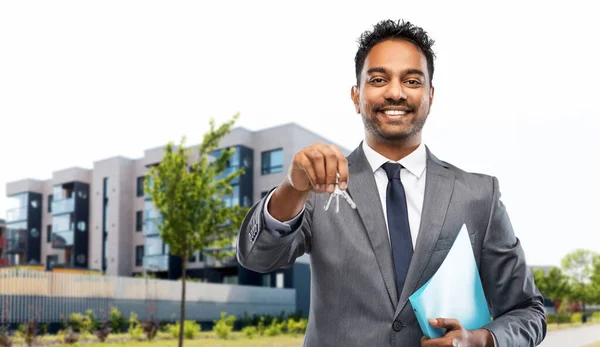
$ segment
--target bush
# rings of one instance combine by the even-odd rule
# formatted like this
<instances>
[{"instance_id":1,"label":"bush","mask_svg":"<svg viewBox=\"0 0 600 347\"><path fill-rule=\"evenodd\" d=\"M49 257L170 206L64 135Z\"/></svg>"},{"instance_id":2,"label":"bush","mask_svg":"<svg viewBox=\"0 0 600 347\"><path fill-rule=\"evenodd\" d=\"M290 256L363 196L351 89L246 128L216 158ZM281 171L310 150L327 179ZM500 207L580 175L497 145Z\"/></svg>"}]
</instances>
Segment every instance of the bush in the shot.
<instances>
[{"instance_id":1,"label":"bush","mask_svg":"<svg viewBox=\"0 0 600 347\"><path fill-rule=\"evenodd\" d=\"M132 312L130 314L128 333L133 340L140 340L143 338L144 332L142 327L137 318L138 317L136 313Z\"/></svg>"},{"instance_id":2,"label":"bush","mask_svg":"<svg viewBox=\"0 0 600 347\"><path fill-rule=\"evenodd\" d=\"M258 328L257 326L258 333L260 336L264 336L265 334L265 319L264 317L260 317L260 319L258 322Z\"/></svg>"},{"instance_id":3,"label":"bush","mask_svg":"<svg viewBox=\"0 0 600 347\"><path fill-rule=\"evenodd\" d=\"M287 322L287 331L293 335L296 336L299 334L304 334L306 331L307 326L308 322L307 319L301 318L300 317L297 321L293 318L289 318Z\"/></svg>"},{"instance_id":4,"label":"bush","mask_svg":"<svg viewBox=\"0 0 600 347\"><path fill-rule=\"evenodd\" d=\"M247 326L242 329L242 333L249 339L253 339L253 338L257 333L257 328L253 326Z\"/></svg>"},{"instance_id":5,"label":"bush","mask_svg":"<svg viewBox=\"0 0 600 347\"><path fill-rule=\"evenodd\" d=\"M110 334L110 322L108 321L104 321L100 323L99 322L97 329L95 330L95 334L97 337L101 342L105 342Z\"/></svg>"},{"instance_id":6,"label":"bush","mask_svg":"<svg viewBox=\"0 0 600 347\"><path fill-rule=\"evenodd\" d=\"M83 323L83 315L80 313L72 313L69 317L68 325L76 332L81 332L82 327Z\"/></svg>"},{"instance_id":7,"label":"bush","mask_svg":"<svg viewBox=\"0 0 600 347\"><path fill-rule=\"evenodd\" d=\"M159 328L159 324L155 321L151 320L149 321L142 322L142 324L143 330L146 335L148 341L153 341L156 336ZM185 325L184 328L185 330Z\"/></svg>"},{"instance_id":8,"label":"bush","mask_svg":"<svg viewBox=\"0 0 600 347\"><path fill-rule=\"evenodd\" d=\"M251 326L253 325L252 319L249 315L247 311L245 311L243 316L240 320L240 323L242 327Z\"/></svg>"},{"instance_id":9,"label":"bush","mask_svg":"<svg viewBox=\"0 0 600 347\"><path fill-rule=\"evenodd\" d=\"M71 327L67 327L67 329L66 330L62 330L57 333L57 337L60 342L64 344L73 344L77 343L79 339L79 335L75 333Z\"/></svg>"},{"instance_id":10,"label":"bush","mask_svg":"<svg viewBox=\"0 0 600 347\"><path fill-rule=\"evenodd\" d=\"M598 312L594 312L591 316L591 321L594 323L600 323L600 311Z\"/></svg>"},{"instance_id":11,"label":"bush","mask_svg":"<svg viewBox=\"0 0 600 347\"><path fill-rule=\"evenodd\" d=\"M122 328L126 325L126 320L125 316L121 313L119 311L116 307L113 307L111 311L111 320L110 318L112 332L117 333L121 332Z\"/></svg>"},{"instance_id":12,"label":"bush","mask_svg":"<svg viewBox=\"0 0 600 347\"><path fill-rule=\"evenodd\" d=\"M92 309L87 309L85 317L83 321L83 328L90 333L98 329L100 325L100 321Z\"/></svg>"},{"instance_id":13,"label":"bush","mask_svg":"<svg viewBox=\"0 0 600 347\"><path fill-rule=\"evenodd\" d=\"M200 325L196 321L188 320L184 322L184 339L193 339L197 337L201 330ZM166 327L167 332L174 338L179 338L179 334L180 328L179 321L174 324L168 324Z\"/></svg>"},{"instance_id":14,"label":"bush","mask_svg":"<svg viewBox=\"0 0 600 347\"><path fill-rule=\"evenodd\" d=\"M570 318L570 322L573 323L581 323L582 321L583 314L580 312L576 312L578 313L573 313Z\"/></svg>"},{"instance_id":15,"label":"bush","mask_svg":"<svg viewBox=\"0 0 600 347\"><path fill-rule=\"evenodd\" d=\"M213 332L215 332L220 339L226 339L232 330L236 319L234 315L227 316L226 312L221 312L221 318L213 323L215 323L213 328Z\"/></svg>"},{"instance_id":16,"label":"bush","mask_svg":"<svg viewBox=\"0 0 600 347\"><path fill-rule=\"evenodd\" d=\"M8 325L1 324L0 329L0 347L12 347L13 343L13 340L9 332Z\"/></svg>"},{"instance_id":17,"label":"bush","mask_svg":"<svg viewBox=\"0 0 600 347\"><path fill-rule=\"evenodd\" d=\"M281 335L283 332L286 325L286 323L284 322L278 323L278 319L274 319L267 329L265 331L266 335L269 336L274 336Z\"/></svg>"},{"instance_id":18,"label":"bush","mask_svg":"<svg viewBox=\"0 0 600 347\"><path fill-rule=\"evenodd\" d=\"M571 323L572 321L572 316L569 314L562 313L557 315L555 314L548 315L546 320L548 324L558 324Z\"/></svg>"}]
</instances>

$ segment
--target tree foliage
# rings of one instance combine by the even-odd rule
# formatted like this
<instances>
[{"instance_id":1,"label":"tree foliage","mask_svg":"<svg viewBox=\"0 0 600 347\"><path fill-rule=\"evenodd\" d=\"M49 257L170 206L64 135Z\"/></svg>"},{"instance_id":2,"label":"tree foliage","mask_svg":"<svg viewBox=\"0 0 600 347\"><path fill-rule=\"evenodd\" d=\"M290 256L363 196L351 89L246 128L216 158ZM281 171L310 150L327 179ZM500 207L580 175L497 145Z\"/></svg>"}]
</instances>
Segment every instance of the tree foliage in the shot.
<instances>
[{"instance_id":1,"label":"tree foliage","mask_svg":"<svg viewBox=\"0 0 600 347\"><path fill-rule=\"evenodd\" d=\"M213 156L224 136L229 133L239 114L236 114L231 120L215 128L214 120L210 119L210 130L204 135L202 143L195 148L185 148L185 136L177 147L171 142L165 148L164 157L160 163L149 170L144 185L160 215L158 226L159 233L164 243L168 244L170 253L182 258L182 283L181 322L185 319L185 290L187 262L194 252L215 249L213 256L220 259L235 254L234 248L218 251L225 247L232 246L239 226L248 209L235 204L226 204L225 199L233 193L232 181L244 173L244 168L233 170L228 169L228 163L235 149L223 149L217 157ZM183 342L181 331L179 347Z\"/></svg>"}]
</instances>

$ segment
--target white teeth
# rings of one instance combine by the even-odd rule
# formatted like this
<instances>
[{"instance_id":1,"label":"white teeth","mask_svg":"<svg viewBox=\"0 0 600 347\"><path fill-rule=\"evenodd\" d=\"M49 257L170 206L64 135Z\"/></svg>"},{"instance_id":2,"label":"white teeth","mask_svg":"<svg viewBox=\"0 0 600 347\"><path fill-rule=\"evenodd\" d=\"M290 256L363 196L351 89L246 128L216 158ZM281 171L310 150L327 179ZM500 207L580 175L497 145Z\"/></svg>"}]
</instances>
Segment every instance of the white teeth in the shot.
<instances>
[{"instance_id":1,"label":"white teeth","mask_svg":"<svg viewBox=\"0 0 600 347\"><path fill-rule=\"evenodd\" d=\"M403 115L407 113L403 111L393 110L386 110L383 112L387 115Z\"/></svg>"}]
</instances>

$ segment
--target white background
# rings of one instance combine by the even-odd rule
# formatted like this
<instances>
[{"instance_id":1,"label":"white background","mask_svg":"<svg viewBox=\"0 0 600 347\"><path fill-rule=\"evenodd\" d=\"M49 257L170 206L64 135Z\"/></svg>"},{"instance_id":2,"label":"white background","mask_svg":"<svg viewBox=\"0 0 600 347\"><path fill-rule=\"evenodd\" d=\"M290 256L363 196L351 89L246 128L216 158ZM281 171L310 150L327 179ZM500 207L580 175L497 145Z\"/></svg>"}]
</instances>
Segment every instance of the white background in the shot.
<instances>
[{"instance_id":1,"label":"white background","mask_svg":"<svg viewBox=\"0 0 600 347\"><path fill-rule=\"evenodd\" d=\"M438 157L466 170L496 175L517 236L521 239L529 263L539 265L558 264L562 256L577 247L600 251L598 216L600 189L596 169L600 112L597 105L600 75L598 45L599 13L592 1L532 2L466 2L368 1L330 5L326 2L200 1L13 1L0 4L0 219L8 207L4 183L24 178L49 179L53 171L75 166L91 168L93 161L118 155L141 158L143 150L188 136L188 144L198 144L211 116L220 122L241 111L240 125L253 130L294 121L351 150L363 138L362 121L354 111L349 95L354 79L354 59L357 37L379 20L404 18L426 29L436 42L435 101L424 132L424 140Z\"/></svg>"}]
</instances>

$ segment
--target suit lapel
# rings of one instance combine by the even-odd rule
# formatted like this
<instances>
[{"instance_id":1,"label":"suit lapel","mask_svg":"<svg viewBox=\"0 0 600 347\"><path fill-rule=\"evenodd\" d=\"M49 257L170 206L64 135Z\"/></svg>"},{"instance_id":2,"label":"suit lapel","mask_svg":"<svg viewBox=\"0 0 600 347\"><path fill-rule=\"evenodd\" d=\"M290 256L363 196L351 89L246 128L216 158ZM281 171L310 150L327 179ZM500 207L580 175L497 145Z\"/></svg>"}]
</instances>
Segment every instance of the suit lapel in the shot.
<instances>
[{"instance_id":1,"label":"suit lapel","mask_svg":"<svg viewBox=\"0 0 600 347\"><path fill-rule=\"evenodd\" d=\"M372 169L363 152L361 143L348 157L349 172L348 191L355 203L360 217L366 230L371 244L392 304L395 308L398 302L398 295L395 286L395 280L394 267L385 219L377 187Z\"/></svg>"},{"instance_id":2,"label":"suit lapel","mask_svg":"<svg viewBox=\"0 0 600 347\"><path fill-rule=\"evenodd\" d=\"M421 221L415 249L407 275L404 287L397 307L395 316L398 316L408 301L409 296L415 291L432 254L435 245L440 235L447 211L454 185L454 175L452 171L448 170L447 165L437 159L427 148L427 160L426 183Z\"/></svg>"}]
</instances>

